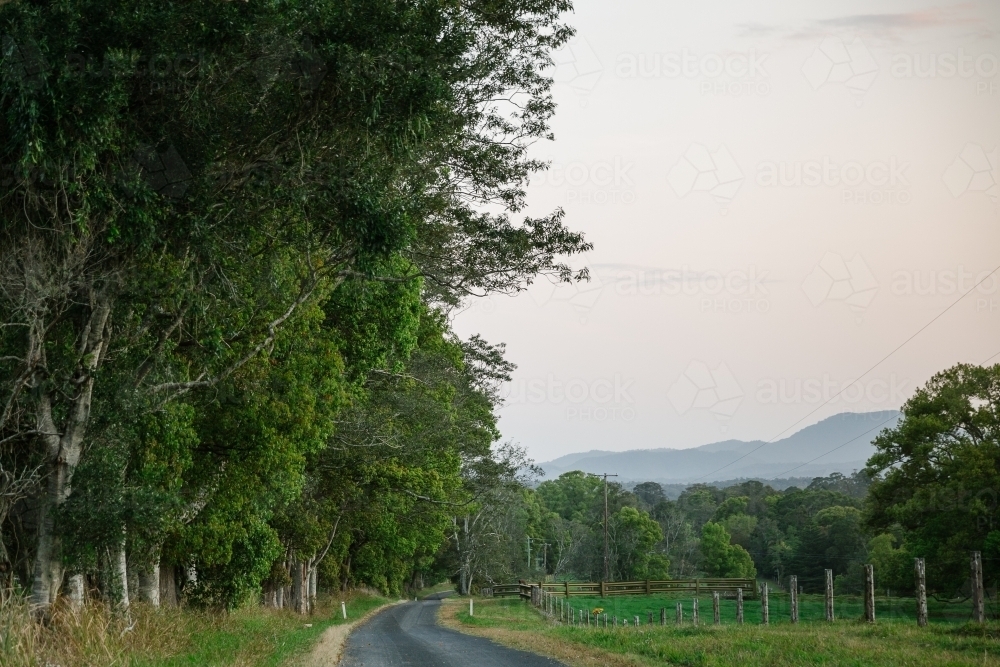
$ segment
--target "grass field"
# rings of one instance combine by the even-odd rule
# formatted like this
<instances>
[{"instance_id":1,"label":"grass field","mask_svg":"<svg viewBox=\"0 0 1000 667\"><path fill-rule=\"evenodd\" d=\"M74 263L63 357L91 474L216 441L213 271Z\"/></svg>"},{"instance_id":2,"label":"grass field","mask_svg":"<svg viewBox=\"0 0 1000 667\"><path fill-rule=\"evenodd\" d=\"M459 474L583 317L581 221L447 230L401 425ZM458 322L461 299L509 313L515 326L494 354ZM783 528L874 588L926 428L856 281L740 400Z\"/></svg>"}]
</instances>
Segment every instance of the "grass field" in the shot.
<instances>
[{"instance_id":1,"label":"grass field","mask_svg":"<svg viewBox=\"0 0 1000 667\"><path fill-rule=\"evenodd\" d=\"M981 627L963 623L940 623L921 629L913 622L901 618L880 620L874 625L844 618L832 624L808 619L796 625L777 617L772 606L772 625L762 627L749 613L754 601L747 602L747 623L712 626L710 598L700 602L702 623L697 628L690 625L689 605L685 605L687 621L682 627L674 627L671 613L667 627L645 625L646 615L640 628L603 629L565 626L544 617L527 603L517 600L482 600L477 603L474 617L469 617L467 605L456 603L446 606L442 612L444 624L512 646L535 651L577 665L602 665L622 667L662 665L708 666L837 665L856 666L883 665L925 667L948 665L1000 665L1000 625L991 623ZM664 598L620 598L602 601L602 606L614 615L616 602L619 615L636 615L664 607Z\"/></svg>"},{"instance_id":2,"label":"grass field","mask_svg":"<svg viewBox=\"0 0 1000 667\"><path fill-rule=\"evenodd\" d=\"M614 596L605 598L571 597L569 603L574 610L602 607L610 617L617 615L619 619L640 616L641 623L646 624L650 611L658 623L660 609L666 607L667 623L674 624L676 602L682 602L685 622L690 622L694 596L662 596ZM876 620L916 621L916 610L914 598L876 596ZM928 599L929 620L933 623L963 623L971 620L971 602L950 603ZM799 621L825 621L825 601L823 595L799 595ZM859 596L836 596L835 601L835 617L846 620L863 618L863 599ZM769 615L771 623L790 622L790 602L788 593L770 591L769 596ZM744 604L745 623L759 623L761 619L761 604L759 599L745 599ZM720 613L722 623L736 623L736 599L721 598ZM704 594L699 597L699 615L702 623L712 623L712 597Z\"/></svg>"}]
</instances>

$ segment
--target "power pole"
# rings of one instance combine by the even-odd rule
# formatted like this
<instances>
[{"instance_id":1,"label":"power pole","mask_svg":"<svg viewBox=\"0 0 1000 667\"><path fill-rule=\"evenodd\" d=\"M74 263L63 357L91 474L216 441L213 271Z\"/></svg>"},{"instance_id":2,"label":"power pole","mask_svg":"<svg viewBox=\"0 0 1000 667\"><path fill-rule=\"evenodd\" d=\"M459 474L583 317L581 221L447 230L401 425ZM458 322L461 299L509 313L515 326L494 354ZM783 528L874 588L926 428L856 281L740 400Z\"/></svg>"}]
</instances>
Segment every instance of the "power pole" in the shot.
<instances>
[{"instance_id":1,"label":"power pole","mask_svg":"<svg viewBox=\"0 0 1000 667\"><path fill-rule=\"evenodd\" d=\"M604 581L610 581L609 570L608 543L608 523L609 519L608 504L607 481L608 477L617 477L617 474L613 474L603 473L604 485Z\"/></svg>"}]
</instances>

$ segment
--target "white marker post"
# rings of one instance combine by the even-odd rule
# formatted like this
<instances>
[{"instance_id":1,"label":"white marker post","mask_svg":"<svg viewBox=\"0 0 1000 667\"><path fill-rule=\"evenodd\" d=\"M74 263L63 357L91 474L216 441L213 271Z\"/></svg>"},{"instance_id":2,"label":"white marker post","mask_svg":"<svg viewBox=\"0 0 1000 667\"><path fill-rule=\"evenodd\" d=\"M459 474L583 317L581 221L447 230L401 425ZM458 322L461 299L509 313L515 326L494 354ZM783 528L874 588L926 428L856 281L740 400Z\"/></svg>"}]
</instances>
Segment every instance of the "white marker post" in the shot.
<instances>
[{"instance_id":1,"label":"white marker post","mask_svg":"<svg viewBox=\"0 0 1000 667\"><path fill-rule=\"evenodd\" d=\"M343 619L347 619L346 605L344 601L341 601L341 607Z\"/></svg>"},{"instance_id":2,"label":"white marker post","mask_svg":"<svg viewBox=\"0 0 1000 667\"><path fill-rule=\"evenodd\" d=\"M474 614L474 602L472 598L470 598L469 603L469 614L471 618Z\"/></svg>"}]
</instances>

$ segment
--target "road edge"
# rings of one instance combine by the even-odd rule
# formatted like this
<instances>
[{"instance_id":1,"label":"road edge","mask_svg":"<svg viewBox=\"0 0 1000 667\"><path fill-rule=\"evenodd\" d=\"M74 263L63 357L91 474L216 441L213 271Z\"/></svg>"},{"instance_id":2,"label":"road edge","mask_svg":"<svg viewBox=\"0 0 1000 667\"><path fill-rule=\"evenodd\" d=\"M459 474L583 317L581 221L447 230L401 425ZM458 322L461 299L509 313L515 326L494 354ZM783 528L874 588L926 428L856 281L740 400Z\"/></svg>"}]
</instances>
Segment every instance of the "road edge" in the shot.
<instances>
[{"instance_id":1,"label":"road edge","mask_svg":"<svg viewBox=\"0 0 1000 667\"><path fill-rule=\"evenodd\" d=\"M302 667L332 667L340 664L347 639L352 631L366 622L379 613L393 606L407 602L407 600L396 600L370 610L358 619L348 623L336 624L326 629L320 636L317 641L300 663Z\"/></svg>"}]
</instances>

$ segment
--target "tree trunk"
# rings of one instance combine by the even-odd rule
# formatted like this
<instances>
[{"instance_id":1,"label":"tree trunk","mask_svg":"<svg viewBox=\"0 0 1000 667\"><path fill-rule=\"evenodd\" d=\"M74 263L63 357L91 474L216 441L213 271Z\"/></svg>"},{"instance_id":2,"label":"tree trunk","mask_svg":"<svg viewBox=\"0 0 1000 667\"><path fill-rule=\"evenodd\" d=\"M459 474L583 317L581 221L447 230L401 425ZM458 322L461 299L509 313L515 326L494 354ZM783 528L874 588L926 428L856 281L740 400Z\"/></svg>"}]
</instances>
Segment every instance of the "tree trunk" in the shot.
<instances>
[{"instance_id":1,"label":"tree trunk","mask_svg":"<svg viewBox=\"0 0 1000 667\"><path fill-rule=\"evenodd\" d=\"M111 551L108 566L108 577L109 585L106 594L109 600L123 609L128 609L130 604L129 596L128 573L124 536L119 546Z\"/></svg>"},{"instance_id":2,"label":"tree trunk","mask_svg":"<svg viewBox=\"0 0 1000 667\"><path fill-rule=\"evenodd\" d=\"M53 415L53 393L41 392L36 409L36 427L45 451L44 469L48 482L40 507L31 597L31 607L34 613L45 615L58 596L64 575L60 542L54 528L55 513L69 496L72 476L81 456L84 437L89 420L94 382L94 374L106 350L109 335L108 322L111 310L111 297L107 294L98 294L88 321L81 333L77 351L80 360L73 382L78 385L76 396L67 404L68 410L61 429L57 427ZM46 379L40 369L31 380L33 387L40 387ZM37 340L38 349L42 349L45 340ZM40 338L44 335L40 331L31 334Z\"/></svg>"},{"instance_id":3,"label":"tree trunk","mask_svg":"<svg viewBox=\"0 0 1000 667\"><path fill-rule=\"evenodd\" d=\"M81 609L85 602L85 577L81 574L75 574L68 577L67 588L67 594L71 608L75 611Z\"/></svg>"},{"instance_id":4,"label":"tree trunk","mask_svg":"<svg viewBox=\"0 0 1000 667\"><path fill-rule=\"evenodd\" d=\"M298 613L302 614L306 613L306 589L307 585L304 574L305 563L293 558L292 563L292 585L293 589L292 596L292 601L293 609Z\"/></svg>"},{"instance_id":5,"label":"tree trunk","mask_svg":"<svg viewBox=\"0 0 1000 667\"><path fill-rule=\"evenodd\" d=\"M309 569L308 586L308 608L311 613L315 608L315 603L317 596L318 568L316 565L312 565Z\"/></svg>"},{"instance_id":6,"label":"tree trunk","mask_svg":"<svg viewBox=\"0 0 1000 667\"><path fill-rule=\"evenodd\" d=\"M176 570L174 566L168 566L164 567L159 567L159 595L162 606L177 607L178 603L176 576Z\"/></svg>"},{"instance_id":7,"label":"tree trunk","mask_svg":"<svg viewBox=\"0 0 1000 667\"><path fill-rule=\"evenodd\" d=\"M156 608L160 607L160 565L158 560L149 567L142 569L138 572L138 592L139 598Z\"/></svg>"}]
</instances>

